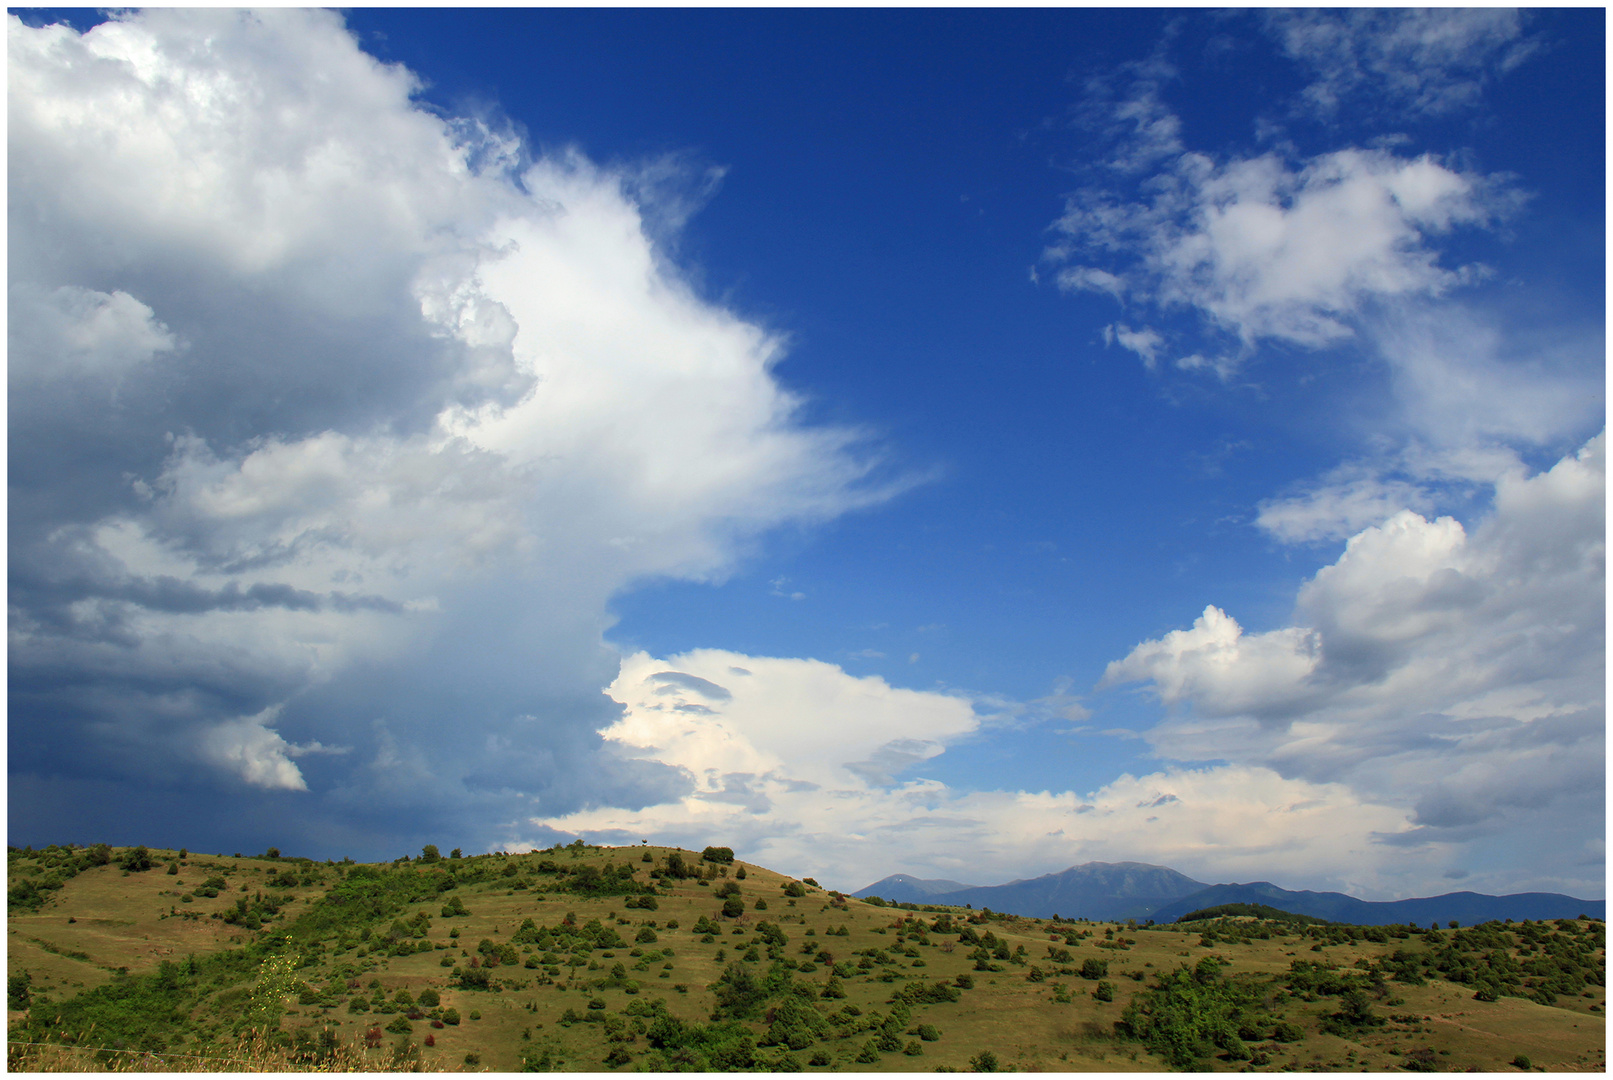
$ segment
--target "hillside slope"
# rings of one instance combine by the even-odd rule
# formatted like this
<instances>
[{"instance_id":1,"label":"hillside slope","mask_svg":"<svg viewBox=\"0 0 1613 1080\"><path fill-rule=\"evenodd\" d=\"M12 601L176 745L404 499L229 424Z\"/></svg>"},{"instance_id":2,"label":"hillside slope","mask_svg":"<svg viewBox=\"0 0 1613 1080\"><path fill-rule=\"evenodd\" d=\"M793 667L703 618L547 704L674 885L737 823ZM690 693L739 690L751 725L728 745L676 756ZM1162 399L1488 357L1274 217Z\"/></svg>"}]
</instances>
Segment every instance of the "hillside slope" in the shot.
<instances>
[{"instance_id":1,"label":"hillside slope","mask_svg":"<svg viewBox=\"0 0 1613 1080\"><path fill-rule=\"evenodd\" d=\"M8 1065L14 1071L148 1067L234 1071L245 1068L508 1071L1162 1071L1468 1069L1501 1071L1520 1054L1544 1069L1600 1070L1605 1064L1605 934L1601 922L1565 920L1457 930L1378 930L1242 919L1143 927L851 898L735 858L726 849L604 848L578 843L543 851L358 864L279 858L59 848L10 852ZM1138 867L1090 868L1086 877L1145 894L1162 879ZM1194 1019L1207 1007L1226 1021L1213 1031Z\"/></svg>"}]
</instances>

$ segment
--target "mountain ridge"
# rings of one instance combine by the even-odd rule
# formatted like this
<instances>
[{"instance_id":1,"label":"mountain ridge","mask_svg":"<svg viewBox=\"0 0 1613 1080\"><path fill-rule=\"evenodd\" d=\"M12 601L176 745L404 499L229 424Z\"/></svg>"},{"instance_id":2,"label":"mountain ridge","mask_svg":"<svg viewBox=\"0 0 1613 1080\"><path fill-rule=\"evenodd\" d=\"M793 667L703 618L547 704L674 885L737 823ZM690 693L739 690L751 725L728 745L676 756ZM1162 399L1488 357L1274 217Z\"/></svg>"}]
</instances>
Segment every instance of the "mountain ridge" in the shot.
<instances>
[{"instance_id":1,"label":"mountain ridge","mask_svg":"<svg viewBox=\"0 0 1613 1080\"><path fill-rule=\"evenodd\" d=\"M1558 893L1528 892L1498 896L1467 891L1390 901L1366 901L1343 893L1283 889L1267 881L1213 884L1196 881L1167 867L1135 862L1112 863L1090 862L1042 876L994 886L974 886L944 892L950 881L921 879L905 874L892 875L850 894L859 898L877 896L893 902L967 906L1043 918L1057 914L1070 918L1170 921L1190 912L1229 903L1260 903L1294 913L1359 925L1378 925L1458 921L1467 925L1494 920L1568 918L1583 914L1605 919L1606 900L1585 900Z\"/></svg>"},{"instance_id":2,"label":"mountain ridge","mask_svg":"<svg viewBox=\"0 0 1613 1080\"><path fill-rule=\"evenodd\" d=\"M932 887L933 882L901 875L890 876L851 894L859 898L874 896L893 901L968 906L1021 914L1040 912L1039 918L1056 914L1097 919L1147 918L1157 908L1207 887L1207 883L1197 881L1170 868L1137 862L1089 862L1054 873L993 886L977 886L949 892L893 886L916 884Z\"/></svg>"}]
</instances>

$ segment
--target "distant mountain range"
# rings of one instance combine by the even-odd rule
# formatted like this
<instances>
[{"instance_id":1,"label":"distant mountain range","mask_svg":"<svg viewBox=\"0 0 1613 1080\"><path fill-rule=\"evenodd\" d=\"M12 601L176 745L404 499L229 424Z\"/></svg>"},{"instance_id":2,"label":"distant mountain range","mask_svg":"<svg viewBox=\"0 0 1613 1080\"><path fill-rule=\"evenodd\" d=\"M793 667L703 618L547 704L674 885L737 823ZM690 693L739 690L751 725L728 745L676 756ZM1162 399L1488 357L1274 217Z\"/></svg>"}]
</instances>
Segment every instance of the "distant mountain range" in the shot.
<instances>
[{"instance_id":1,"label":"distant mountain range","mask_svg":"<svg viewBox=\"0 0 1613 1080\"><path fill-rule=\"evenodd\" d=\"M967 886L951 881L918 879L904 874L890 876L851 894L860 898L875 896L895 902L968 906L1043 918L1056 914L1098 920L1136 919L1167 923L1193 911L1230 903L1260 903L1293 913L1360 925L1445 923L1454 918L1464 925L1502 919L1571 918L1581 914L1605 919L1605 900L1583 900L1560 894L1534 893L1493 896L1469 892L1387 902L1367 902L1341 893L1285 890L1266 882L1208 885L1165 867L1139 863L1091 863L1038 877L995 886Z\"/></svg>"},{"instance_id":2,"label":"distant mountain range","mask_svg":"<svg viewBox=\"0 0 1613 1080\"><path fill-rule=\"evenodd\" d=\"M1134 918L1146 919L1163 906L1208 888L1206 883L1197 881L1168 868L1133 862L1117 863L1093 862L1037 878L995 886L961 887L949 892L931 887L940 883L899 875L886 878L852 894L859 898L872 895L899 902L963 905L1046 918L1054 914L1104 920Z\"/></svg>"}]
</instances>

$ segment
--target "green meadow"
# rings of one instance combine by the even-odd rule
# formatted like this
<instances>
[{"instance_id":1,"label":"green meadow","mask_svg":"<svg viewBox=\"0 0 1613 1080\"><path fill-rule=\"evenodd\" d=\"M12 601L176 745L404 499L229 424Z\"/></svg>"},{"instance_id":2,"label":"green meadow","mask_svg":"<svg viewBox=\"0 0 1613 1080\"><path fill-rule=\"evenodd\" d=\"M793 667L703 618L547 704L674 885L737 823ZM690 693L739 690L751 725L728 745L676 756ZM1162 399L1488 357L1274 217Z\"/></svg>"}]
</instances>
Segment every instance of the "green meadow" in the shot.
<instances>
[{"instance_id":1,"label":"green meadow","mask_svg":"<svg viewBox=\"0 0 1613 1080\"><path fill-rule=\"evenodd\" d=\"M1476 927L1350 927L1261 911L1208 911L1170 927L1022 917L987 911L858 900L738 859L727 848L599 847L578 844L520 855L437 853L375 865L165 850L56 847L8 852L8 1056L14 1070L845 1071L1605 1071L1605 928L1597 920L1491 923Z\"/></svg>"}]
</instances>

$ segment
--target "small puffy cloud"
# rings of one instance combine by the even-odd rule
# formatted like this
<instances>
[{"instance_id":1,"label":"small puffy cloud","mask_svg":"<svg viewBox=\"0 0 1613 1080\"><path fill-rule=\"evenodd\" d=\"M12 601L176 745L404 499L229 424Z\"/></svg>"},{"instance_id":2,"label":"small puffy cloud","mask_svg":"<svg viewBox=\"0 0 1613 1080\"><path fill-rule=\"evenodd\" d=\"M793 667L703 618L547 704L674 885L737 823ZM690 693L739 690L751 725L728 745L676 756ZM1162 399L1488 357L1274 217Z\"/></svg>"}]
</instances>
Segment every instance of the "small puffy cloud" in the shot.
<instances>
[{"instance_id":1,"label":"small puffy cloud","mask_svg":"<svg viewBox=\"0 0 1613 1080\"><path fill-rule=\"evenodd\" d=\"M272 708L256 716L228 721L208 727L198 740L202 754L210 762L238 775L241 780L257 788L306 791L307 786L300 770L290 759L305 753L331 751L317 743L300 748L285 741L276 730L268 726L280 710Z\"/></svg>"},{"instance_id":2,"label":"small puffy cloud","mask_svg":"<svg viewBox=\"0 0 1613 1080\"><path fill-rule=\"evenodd\" d=\"M712 769L763 776L782 770L792 778L826 786L846 786L859 774L847 770L870 761L921 760L933 755L923 750L974 731L979 723L968 699L893 687L877 676L853 677L835 665L813 660L745 656L720 650L699 650L661 662L642 653L623 659L621 673L606 691L627 709L622 719L604 732L606 738L631 747L659 747L658 759L702 776ZM681 705L690 695L717 709L713 718L695 721L669 715L668 705ZM750 674L731 681L725 696L703 694L701 686L739 666ZM683 674L675 686L684 693L665 694L667 667Z\"/></svg>"},{"instance_id":3,"label":"small puffy cloud","mask_svg":"<svg viewBox=\"0 0 1613 1080\"><path fill-rule=\"evenodd\" d=\"M1330 117L1348 103L1354 108L1379 108L1391 114L1410 117L1443 115L1478 104L1487 81L1522 62L1535 51L1535 43L1523 37L1523 15L1507 8L1472 9L1271 11L1265 23L1286 54L1310 70L1314 79L1302 94L1306 105Z\"/></svg>"},{"instance_id":4,"label":"small puffy cloud","mask_svg":"<svg viewBox=\"0 0 1613 1080\"><path fill-rule=\"evenodd\" d=\"M1157 365L1159 353L1164 344L1164 338L1151 328L1145 327L1135 330L1120 324L1113 324L1105 328L1104 333L1106 343L1113 341L1137 355L1147 369L1153 370Z\"/></svg>"},{"instance_id":5,"label":"small puffy cloud","mask_svg":"<svg viewBox=\"0 0 1613 1080\"><path fill-rule=\"evenodd\" d=\"M1337 561L1319 570L1297 593L1293 625L1251 634L1214 606L1189 628L1141 644L1106 672L1106 683L1146 682L1173 713L1147 736L1158 753L1175 760L1233 760L1313 783L1343 783L1370 800L1403 807L1415 828L1384 834L1384 842L1478 852L1485 844L1508 852L1521 868L1491 888L1545 882L1568 891L1590 888L1585 881L1530 877L1563 872L1546 866L1534 836L1577 845L1600 828L1604 789L1605 435L1599 435L1543 473L1510 470L1494 481L1491 509L1472 526L1403 509L1352 536Z\"/></svg>"},{"instance_id":6,"label":"small puffy cloud","mask_svg":"<svg viewBox=\"0 0 1613 1080\"><path fill-rule=\"evenodd\" d=\"M1067 292L1085 291L1106 293L1118 300L1123 299L1126 289L1126 283L1123 278L1115 274L1097 268L1084 266L1062 268L1056 276L1056 282L1061 289Z\"/></svg>"},{"instance_id":7,"label":"small puffy cloud","mask_svg":"<svg viewBox=\"0 0 1613 1080\"><path fill-rule=\"evenodd\" d=\"M1175 630L1156 641L1140 643L1126 658L1108 664L1101 687L1149 680L1167 705L1190 700L1211 716L1247 714L1281 717L1289 715L1309 697L1307 681L1319 662L1319 644L1313 631L1295 627L1247 636L1240 625L1220 609L1210 605L1189 630Z\"/></svg>"}]
</instances>

